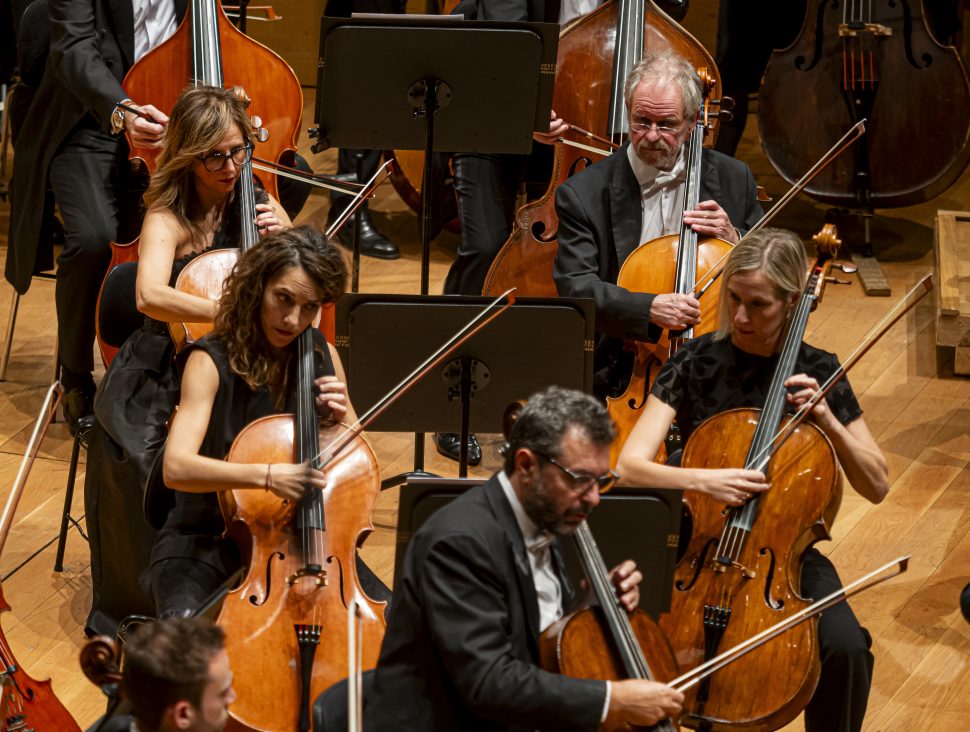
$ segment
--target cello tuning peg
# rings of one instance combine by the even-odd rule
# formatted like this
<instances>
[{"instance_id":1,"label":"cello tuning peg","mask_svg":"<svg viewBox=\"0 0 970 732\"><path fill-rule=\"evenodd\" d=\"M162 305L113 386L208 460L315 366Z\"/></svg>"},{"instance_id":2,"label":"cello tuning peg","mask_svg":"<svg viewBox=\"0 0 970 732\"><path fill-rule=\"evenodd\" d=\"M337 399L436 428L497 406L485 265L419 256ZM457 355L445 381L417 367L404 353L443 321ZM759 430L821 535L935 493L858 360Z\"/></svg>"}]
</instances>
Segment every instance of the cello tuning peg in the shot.
<instances>
[{"instance_id":1,"label":"cello tuning peg","mask_svg":"<svg viewBox=\"0 0 970 732\"><path fill-rule=\"evenodd\" d=\"M256 139L260 142L265 142L269 139L270 135L269 131L265 128L261 127L255 132Z\"/></svg>"},{"instance_id":2,"label":"cello tuning peg","mask_svg":"<svg viewBox=\"0 0 970 732\"><path fill-rule=\"evenodd\" d=\"M722 111L729 111L734 109L736 105L735 101L732 97L728 96L724 96L713 103L718 105Z\"/></svg>"},{"instance_id":3,"label":"cello tuning peg","mask_svg":"<svg viewBox=\"0 0 970 732\"><path fill-rule=\"evenodd\" d=\"M261 118L257 115L250 116L251 126L255 129L262 128L262 122Z\"/></svg>"},{"instance_id":4,"label":"cello tuning peg","mask_svg":"<svg viewBox=\"0 0 970 732\"><path fill-rule=\"evenodd\" d=\"M734 116L732 111L726 110L721 110L716 115L719 120L727 122L733 120Z\"/></svg>"}]
</instances>

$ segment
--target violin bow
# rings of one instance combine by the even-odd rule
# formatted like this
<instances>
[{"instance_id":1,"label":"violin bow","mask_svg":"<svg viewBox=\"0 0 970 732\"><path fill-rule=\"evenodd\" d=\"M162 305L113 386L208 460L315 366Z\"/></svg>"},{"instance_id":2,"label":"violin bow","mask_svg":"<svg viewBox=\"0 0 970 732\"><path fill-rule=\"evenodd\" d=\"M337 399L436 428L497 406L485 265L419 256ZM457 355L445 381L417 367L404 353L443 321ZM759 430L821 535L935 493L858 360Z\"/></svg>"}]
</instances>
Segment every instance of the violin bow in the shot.
<instances>
[{"instance_id":1,"label":"violin bow","mask_svg":"<svg viewBox=\"0 0 970 732\"><path fill-rule=\"evenodd\" d=\"M366 188L365 184L355 183L313 173L308 173L304 171L254 156L252 160L252 168L270 173L277 176L294 180L348 195L355 195L358 191Z\"/></svg>"},{"instance_id":2,"label":"violin bow","mask_svg":"<svg viewBox=\"0 0 970 732\"><path fill-rule=\"evenodd\" d=\"M374 174L354 196L351 202L326 230L325 235L328 239L334 236L368 198L372 197L372 191L386 179L392 173L394 166L394 160L388 160L380 166Z\"/></svg>"},{"instance_id":3,"label":"violin bow","mask_svg":"<svg viewBox=\"0 0 970 732\"><path fill-rule=\"evenodd\" d=\"M815 176L835 159L852 143L861 137L866 131L866 119L862 119L848 130L792 187L785 195L781 197L769 211L739 239L738 244L750 235L768 224L792 198L802 191ZM733 246L707 270L700 278L692 291L688 293L698 299L709 289L719 277L723 269L721 265L733 250ZM710 278L699 290L700 283Z\"/></svg>"},{"instance_id":4,"label":"violin bow","mask_svg":"<svg viewBox=\"0 0 970 732\"><path fill-rule=\"evenodd\" d=\"M808 606L800 611L744 641L739 644L668 683L673 688L682 692L690 688L715 672L784 632L853 595L871 588L906 571L911 555L906 555L884 565Z\"/></svg>"},{"instance_id":5,"label":"violin bow","mask_svg":"<svg viewBox=\"0 0 970 732\"><path fill-rule=\"evenodd\" d=\"M772 439L755 458L750 468L764 472L774 454L784 442L808 416L813 408L828 394L845 375L893 325L915 306L933 287L933 274L928 273L900 300L886 316L871 329L856 348L820 387L818 391L800 407L789 421L779 429Z\"/></svg>"},{"instance_id":6,"label":"violin bow","mask_svg":"<svg viewBox=\"0 0 970 732\"><path fill-rule=\"evenodd\" d=\"M345 434L337 437L314 457L325 456L321 470L340 453L378 417L422 378L456 350L512 306L515 302L515 288L511 288L496 298L486 306L438 349L406 376L352 425Z\"/></svg>"}]
</instances>

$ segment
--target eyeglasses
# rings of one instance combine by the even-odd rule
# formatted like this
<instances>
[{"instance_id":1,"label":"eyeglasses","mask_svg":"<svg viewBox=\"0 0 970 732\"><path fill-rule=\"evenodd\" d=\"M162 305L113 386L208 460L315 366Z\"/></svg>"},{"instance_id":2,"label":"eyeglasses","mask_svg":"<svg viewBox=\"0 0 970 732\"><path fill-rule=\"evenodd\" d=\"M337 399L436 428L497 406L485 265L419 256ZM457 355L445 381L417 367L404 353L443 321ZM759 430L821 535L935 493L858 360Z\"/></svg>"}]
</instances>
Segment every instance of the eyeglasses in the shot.
<instances>
[{"instance_id":1,"label":"eyeglasses","mask_svg":"<svg viewBox=\"0 0 970 732\"><path fill-rule=\"evenodd\" d=\"M227 160L230 158L237 167L249 162L252 158L252 145L247 144L242 146L231 149L228 154L217 152L211 152L204 155L197 156L203 163L206 170L210 172L217 172L223 169Z\"/></svg>"},{"instance_id":2,"label":"eyeglasses","mask_svg":"<svg viewBox=\"0 0 970 732\"><path fill-rule=\"evenodd\" d=\"M536 455L555 466L564 473L572 481L572 491L579 496L588 493L595 485L601 493L607 491L614 486L620 476L612 470L599 476L593 476L577 473L561 464L554 459L538 451L532 450Z\"/></svg>"},{"instance_id":3,"label":"eyeglasses","mask_svg":"<svg viewBox=\"0 0 970 732\"><path fill-rule=\"evenodd\" d=\"M634 122L630 124L630 131L638 133L645 133L655 127L658 134L671 136L677 134L684 123L680 122L674 123L672 119L660 123L648 122Z\"/></svg>"}]
</instances>

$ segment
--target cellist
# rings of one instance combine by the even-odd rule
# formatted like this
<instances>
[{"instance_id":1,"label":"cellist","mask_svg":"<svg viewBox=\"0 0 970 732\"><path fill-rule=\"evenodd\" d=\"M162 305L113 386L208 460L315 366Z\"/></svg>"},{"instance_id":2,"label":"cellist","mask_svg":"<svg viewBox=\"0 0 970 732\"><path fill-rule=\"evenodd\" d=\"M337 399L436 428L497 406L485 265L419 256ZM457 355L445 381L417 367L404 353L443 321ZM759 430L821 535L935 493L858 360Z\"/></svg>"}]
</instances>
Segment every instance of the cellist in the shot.
<instances>
[{"instance_id":1,"label":"cellist","mask_svg":"<svg viewBox=\"0 0 970 732\"><path fill-rule=\"evenodd\" d=\"M692 340L668 361L657 376L644 411L621 452L617 467L629 484L700 491L727 505L740 506L754 494L770 489L762 472L742 469L688 469L659 464L652 461L672 421L676 418L685 442L697 426L707 418L736 407L762 407L773 373L786 324L805 283L805 253L801 240L789 231L767 228L749 236L731 252L723 271L719 331ZM822 676L805 712L808 732L859 731L865 715L873 665L869 632L862 628L846 602L824 612L818 626ZM830 440L840 463L854 489L872 503L880 503L888 492L888 465L862 417L862 411L846 378L812 411L812 419ZM834 355L803 343L795 364L795 374L786 381L789 402L794 409L808 400L839 364ZM801 556L801 593L810 598L819 598L842 586L833 564L813 547Z\"/></svg>"},{"instance_id":2,"label":"cellist","mask_svg":"<svg viewBox=\"0 0 970 732\"><path fill-rule=\"evenodd\" d=\"M573 534L617 477L610 469L609 448L615 434L604 405L582 392L551 387L530 397L510 432L504 467L483 485L472 488L433 515L412 537L400 575L396 578L395 596L371 692L366 691L366 730L488 731L531 729L596 730L608 716L613 724L649 725L678 712L684 696L667 685L643 679L612 681L575 679L540 669L538 638L576 599L564 576L557 540ZM629 559L610 573L621 605L629 612L637 606L641 573Z\"/></svg>"},{"instance_id":3,"label":"cellist","mask_svg":"<svg viewBox=\"0 0 970 732\"><path fill-rule=\"evenodd\" d=\"M238 464L223 461L237 433L258 417L295 411L287 402L295 359L296 339L316 319L321 305L334 301L345 291L346 267L340 251L315 228L306 225L279 231L242 255L227 282L216 318L214 331L182 352L179 359L184 366L179 404L166 444L163 470L165 485L174 492L174 503L155 542L148 576L159 617L179 615L199 605L239 567L241 560L235 542L223 535L224 523L215 492L222 490L268 490L283 499L296 500L307 487L323 489L326 476L304 464ZM337 351L314 332L323 359L322 374L316 378L315 404L323 422L356 420ZM372 596L387 590L364 566L364 584L369 583Z\"/></svg>"},{"instance_id":4,"label":"cellist","mask_svg":"<svg viewBox=\"0 0 970 732\"><path fill-rule=\"evenodd\" d=\"M619 151L573 176L557 189L556 200L559 245L553 273L560 296L594 298L597 306L596 327L598 341L594 359L594 393L602 397L622 394L632 368L632 353L623 351L622 339L656 341L662 328L680 329L699 323L700 302L685 294L631 292L615 285L621 264L640 244L680 230L681 218L700 235L717 237L733 243L764 214L757 200L754 178L748 165L706 149L702 158L700 203L695 211L683 211L685 180L685 143L702 100L701 80L688 62L670 51L647 54L628 76L624 90L631 138Z\"/></svg>"},{"instance_id":5,"label":"cellist","mask_svg":"<svg viewBox=\"0 0 970 732\"><path fill-rule=\"evenodd\" d=\"M255 144L244 99L233 90L202 86L187 88L175 104L156 170L144 199L147 210L140 239L140 256L133 304L145 317L144 324L124 342L97 389L94 407L96 420L89 434L85 479L85 495L91 550L94 605L86 626L97 633L114 635L117 623L131 612L146 612L136 580L146 565L152 540L142 518L142 492L155 456L164 442L168 421L178 397L174 350L166 322L212 322L216 313L215 301L175 290L174 283L181 270L206 250L239 247L243 217L254 220L262 238L291 225L280 204L258 188L256 211L240 211L239 175Z\"/></svg>"}]
</instances>

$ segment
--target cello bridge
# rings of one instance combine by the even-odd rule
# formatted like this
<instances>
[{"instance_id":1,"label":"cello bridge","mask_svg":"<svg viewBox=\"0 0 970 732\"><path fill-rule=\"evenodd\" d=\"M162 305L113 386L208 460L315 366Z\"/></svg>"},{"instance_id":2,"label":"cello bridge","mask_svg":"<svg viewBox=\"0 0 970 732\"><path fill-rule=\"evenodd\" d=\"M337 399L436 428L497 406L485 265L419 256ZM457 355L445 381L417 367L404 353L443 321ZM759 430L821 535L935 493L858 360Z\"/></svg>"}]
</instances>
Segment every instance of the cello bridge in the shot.
<instances>
[{"instance_id":1,"label":"cello bridge","mask_svg":"<svg viewBox=\"0 0 970 732\"><path fill-rule=\"evenodd\" d=\"M324 587L328 585L327 573L320 565L307 565L300 568L286 579L287 584L291 586L295 584L305 577L312 577L316 587Z\"/></svg>"}]
</instances>

